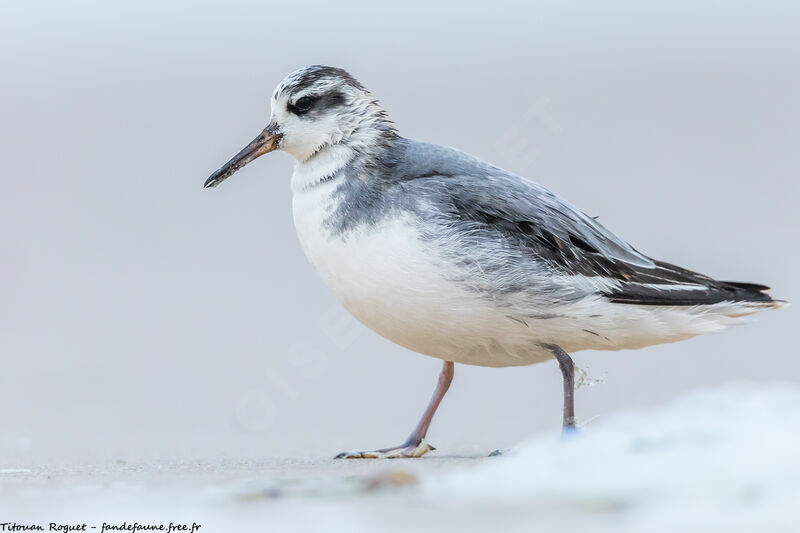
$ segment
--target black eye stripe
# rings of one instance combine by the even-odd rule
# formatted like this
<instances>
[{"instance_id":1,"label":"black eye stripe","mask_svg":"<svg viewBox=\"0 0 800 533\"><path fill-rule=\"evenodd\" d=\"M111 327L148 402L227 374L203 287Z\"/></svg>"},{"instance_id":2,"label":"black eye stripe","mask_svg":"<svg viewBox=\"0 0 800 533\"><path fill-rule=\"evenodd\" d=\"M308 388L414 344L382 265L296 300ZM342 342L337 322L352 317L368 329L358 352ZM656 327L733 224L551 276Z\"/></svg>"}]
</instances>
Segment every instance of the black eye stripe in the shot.
<instances>
[{"instance_id":1,"label":"black eye stripe","mask_svg":"<svg viewBox=\"0 0 800 533\"><path fill-rule=\"evenodd\" d=\"M314 109L318 111L323 111L344 104L346 101L345 95L338 91L334 91L329 93L321 95L307 95L298 99L293 103L287 103L287 110L298 116L303 115Z\"/></svg>"}]
</instances>

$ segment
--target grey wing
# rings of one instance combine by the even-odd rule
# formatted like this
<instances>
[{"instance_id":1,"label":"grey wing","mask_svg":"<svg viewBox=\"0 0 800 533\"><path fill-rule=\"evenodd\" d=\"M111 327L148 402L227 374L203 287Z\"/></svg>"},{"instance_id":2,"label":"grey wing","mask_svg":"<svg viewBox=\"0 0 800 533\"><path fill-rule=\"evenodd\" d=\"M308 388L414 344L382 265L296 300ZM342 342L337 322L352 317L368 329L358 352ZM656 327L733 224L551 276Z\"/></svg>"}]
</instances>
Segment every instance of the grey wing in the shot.
<instances>
[{"instance_id":1,"label":"grey wing","mask_svg":"<svg viewBox=\"0 0 800 533\"><path fill-rule=\"evenodd\" d=\"M525 269L540 276L542 271L594 279L597 292L615 303L646 305L693 305L732 301L770 302L771 298L763 292L767 287L755 284L720 281L692 271L647 257L594 219L538 184L484 163L460 152L435 147L434 158L428 154L427 161L435 164L406 183L416 190L412 192L435 204L433 212L444 219L444 226L469 237L473 245L490 247L500 242L503 246L492 250L503 257L485 258L489 265L495 263L495 271L515 280L516 284L506 283L506 287L520 288L533 275L524 275ZM515 270L524 272L510 273L506 263L512 263Z\"/></svg>"},{"instance_id":2,"label":"grey wing","mask_svg":"<svg viewBox=\"0 0 800 533\"><path fill-rule=\"evenodd\" d=\"M748 283L719 281L701 274L645 256L593 219L538 185L518 178L501 176L477 179L460 176L448 185L450 214L453 223L468 226L470 232L483 231L487 239L501 239L520 254L546 266L552 273L582 276L599 280L597 293L615 303L646 305L690 306L728 301L771 302L766 286Z\"/></svg>"}]
</instances>

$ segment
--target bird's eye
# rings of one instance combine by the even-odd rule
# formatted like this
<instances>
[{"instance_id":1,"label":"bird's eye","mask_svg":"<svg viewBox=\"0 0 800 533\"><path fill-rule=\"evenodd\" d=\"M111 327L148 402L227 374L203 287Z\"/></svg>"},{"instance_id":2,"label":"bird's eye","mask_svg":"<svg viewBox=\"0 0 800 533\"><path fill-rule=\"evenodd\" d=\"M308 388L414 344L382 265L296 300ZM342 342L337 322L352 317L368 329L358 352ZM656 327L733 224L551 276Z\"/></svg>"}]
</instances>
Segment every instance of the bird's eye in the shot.
<instances>
[{"instance_id":1,"label":"bird's eye","mask_svg":"<svg viewBox=\"0 0 800 533\"><path fill-rule=\"evenodd\" d=\"M293 111L297 114L301 114L306 112L310 110L313 106L316 100L316 98L309 96L305 96L298 99L293 106L292 112Z\"/></svg>"}]
</instances>

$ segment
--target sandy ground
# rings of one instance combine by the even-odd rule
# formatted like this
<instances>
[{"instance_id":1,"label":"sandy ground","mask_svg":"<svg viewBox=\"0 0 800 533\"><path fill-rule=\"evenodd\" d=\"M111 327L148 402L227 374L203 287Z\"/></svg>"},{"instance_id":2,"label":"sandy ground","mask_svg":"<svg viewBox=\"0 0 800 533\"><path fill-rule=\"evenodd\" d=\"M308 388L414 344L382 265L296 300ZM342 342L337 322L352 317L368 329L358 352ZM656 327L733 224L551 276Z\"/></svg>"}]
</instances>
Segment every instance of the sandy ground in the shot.
<instances>
[{"instance_id":1,"label":"sandy ground","mask_svg":"<svg viewBox=\"0 0 800 533\"><path fill-rule=\"evenodd\" d=\"M383 461L335 460L328 458L196 461L191 462L85 465L36 469L0 469L0 523L12 520L20 524L41 524L47 529L51 520L61 524L87 524L101 530L103 522L120 524L124 521L167 525L171 522L200 523L203 531L336 531L404 529L410 521L437 530L447 524L440 523L440 507L421 492L421 481L492 458L473 456L438 456L434 454L419 459ZM495 520L495 513L480 513L489 521ZM460 519L451 525L464 523Z\"/></svg>"},{"instance_id":2,"label":"sandy ground","mask_svg":"<svg viewBox=\"0 0 800 533\"><path fill-rule=\"evenodd\" d=\"M575 436L563 437L557 432L544 432L498 457L433 453L420 459L372 461L321 458L128 463L120 461L99 465L23 468L4 464L0 470L0 521L45 527L87 524L88 531L103 531L104 523L125 531L145 531L134 526L186 525L188 531L200 524L200 532L257 531L528 531L536 529L567 531L797 531L800 525L796 510L800 504L800 460L796 452L800 425L800 386L780 385L733 385L695 392L656 408L640 413L622 413L585 426Z\"/></svg>"}]
</instances>

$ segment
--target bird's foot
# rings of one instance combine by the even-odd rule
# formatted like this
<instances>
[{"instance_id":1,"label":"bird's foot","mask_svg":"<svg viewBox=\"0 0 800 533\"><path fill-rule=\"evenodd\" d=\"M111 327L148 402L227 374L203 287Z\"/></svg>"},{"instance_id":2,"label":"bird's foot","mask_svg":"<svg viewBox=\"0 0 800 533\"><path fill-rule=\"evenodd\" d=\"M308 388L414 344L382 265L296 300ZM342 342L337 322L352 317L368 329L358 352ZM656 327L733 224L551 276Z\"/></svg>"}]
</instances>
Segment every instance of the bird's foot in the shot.
<instances>
[{"instance_id":1,"label":"bird's foot","mask_svg":"<svg viewBox=\"0 0 800 533\"><path fill-rule=\"evenodd\" d=\"M418 443L405 443L400 446L371 451L357 451L343 452L335 456L334 459L384 459L407 458L417 458L436 448L432 446L423 439Z\"/></svg>"}]
</instances>

